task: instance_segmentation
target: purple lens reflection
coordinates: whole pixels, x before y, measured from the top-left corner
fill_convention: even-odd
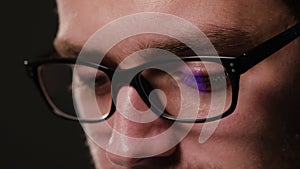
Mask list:
[[[211,92],[211,87],[210,80],[208,76],[201,76],[197,75],[193,76],[187,75],[182,73],[181,76],[182,76],[183,82],[184,84],[193,88],[195,88],[202,92]],[[196,81],[196,85],[195,83]]]

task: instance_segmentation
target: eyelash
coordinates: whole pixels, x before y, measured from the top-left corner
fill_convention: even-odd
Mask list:
[[[223,90],[226,85],[226,88],[229,84],[228,83],[228,75],[221,66],[216,66],[216,64],[207,64],[203,63],[189,62],[191,63],[186,63],[187,67],[186,66],[182,67],[181,66],[177,67],[179,68],[176,74],[184,85],[188,86],[197,90],[200,92],[207,93],[211,92],[213,87],[213,91],[218,91]],[[224,79],[226,84],[224,87]]]

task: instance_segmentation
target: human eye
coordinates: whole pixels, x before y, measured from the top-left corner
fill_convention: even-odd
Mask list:
[[[178,78],[183,85],[190,87],[202,93],[209,93],[213,91],[219,91],[224,90],[227,86],[228,75],[222,65],[217,63],[209,62],[186,62],[184,68],[182,66],[178,74],[179,78]]]
[[[102,75],[96,75],[96,77],[95,78],[91,78],[89,79],[85,82],[89,89],[92,90],[94,89],[96,94],[99,95],[105,94],[106,92],[110,91],[110,82],[109,78],[104,74],[100,74]]]
[[[92,92],[94,91],[96,95],[103,95],[109,92],[110,92],[110,80],[108,76],[103,72],[101,71],[97,71],[96,74],[87,72],[80,72],[77,77],[75,83],[75,88],[80,88]]]

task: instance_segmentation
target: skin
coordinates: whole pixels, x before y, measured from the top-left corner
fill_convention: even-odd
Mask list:
[[[237,168],[248,169],[270,169],[299,168],[300,144],[297,134],[300,133],[299,126],[295,120],[299,118],[300,82],[299,74],[300,58],[300,39],[298,38],[275,54],[257,65],[241,76],[238,105],[233,114],[226,118],[222,119],[218,127],[209,140],[201,145],[198,141],[199,133],[202,124],[195,124],[189,134],[174,148],[156,156],[142,159],[128,158],[112,154],[100,148],[87,137],[90,148],[96,168],[100,169],[159,168],[166,169],[170,168],[179,169],[233,169]],[[57,0],[60,24],[59,31],[55,41],[55,45],[59,53],[65,57],[76,57],[84,44],[93,33],[109,22],[120,17],[135,13],[148,11],[173,14],[189,21],[205,32],[212,25],[223,27],[228,27],[249,32],[253,42],[235,49],[225,46],[222,50],[230,54],[241,53],[283,31],[297,22],[281,1],[269,0],[228,0],[224,1],[212,0],[193,0],[189,1],[169,0],[162,1],[150,0],[138,1],[92,0],[88,1],[76,0]],[[116,112],[110,120],[110,124],[117,130],[129,136],[136,137],[149,137],[157,134],[166,129],[170,124],[161,118],[147,124],[134,123],[126,119]],[[111,51],[110,60],[117,64],[129,54],[139,49],[134,39],[125,44],[132,47],[131,51],[120,50],[126,46],[122,43]],[[141,105],[141,100],[134,88],[128,87],[124,89],[128,91],[130,97],[119,97],[121,103],[128,104],[128,98],[137,109],[144,109]],[[111,144],[118,144],[122,146],[131,148],[136,153],[149,150],[142,148],[137,148],[116,138],[111,138]],[[146,36],[142,39],[149,41],[155,40],[155,36]],[[237,41],[244,41],[242,37]]]

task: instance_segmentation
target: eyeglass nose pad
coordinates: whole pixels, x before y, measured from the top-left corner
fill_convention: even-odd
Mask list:
[[[148,107],[150,109],[157,115],[160,116],[164,113],[165,113],[165,104],[162,103],[161,99],[158,94],[158,92],[155,92],[155,89],[151,84],[143,75],[139,74],[136,76],[135,76],[130,85],[134,87],[137,91],[140,96],[144,102]]]

